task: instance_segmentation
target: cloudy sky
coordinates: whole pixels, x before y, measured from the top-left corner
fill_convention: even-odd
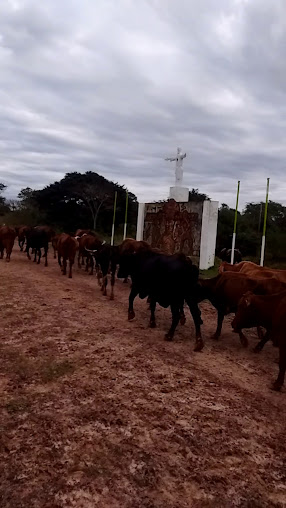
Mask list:
[[[266,179],[270,175],[271,199],[286,203],[286,0],[132,0],[5,0],[0,3],[0,140],[1,166],[0,181],[8,185],[7,197],[15,197],[20,189],[27,186],[38,188],[61,178],[66,172],[94,170],[108,178],[126,185],[143,201],[166,198],[174,179],[173,163],[164,161],[164,157],[173,155],[179,145],[188,153],[184,163],[184,178],[186,186],[198,188],[214,199],[234,205],[237,180],[241,179],[241,207],[246,201],[264,200]]]

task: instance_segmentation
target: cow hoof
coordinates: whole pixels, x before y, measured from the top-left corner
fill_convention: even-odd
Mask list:
[[[218,341],[219,339],[219,335],[215,334],[214,333],[211,337],[212,340],[214,340]]]
[[[199,338],[201,339],[197,339],[194,350],[194,352],[198,352],[202,350],[204,346],[204,342],[203,339]]]
[[[135,312],[133,311],[129,311],[128,314],[128,321],[133,320],[135,317]]]
[[[241,343],[244,348],[247,348],[248,346],[248,341],[245,337],[245,339],[241,339]]]
[[[271,385],[271,389],[274,391],[280,391],[281,389],[281,385],[279,383],[275,382]]]
[[[68,279],[69,277],[71,280],[72,276],[73,275],[69,275]]]
[[[173,335],[172,335],[168,333],[166,333],[165,336],[165,340],[168,341],[172,341],[173,339]]]
[[[257,346],[256,345],[253,349],[253,352],[257,354],[261,352],[261,348]]]
[[[112,293],[110,296],[110,300],[113,301],[114,300],[114,296]]]
[[[186,320],[185,316],[181,316],[180,320],[180,324],[183,326],[184,324],[185,326]]]
[[[149,326],[151,328],[156,328],[156,322],[154,321],[150,321]]]

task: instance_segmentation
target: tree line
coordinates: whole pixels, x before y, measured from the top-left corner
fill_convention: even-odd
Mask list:
[[[34,190],[28,187],[21,190],[16,200],[8,200],[3,196],[6,186],[0,182],[0,214],[2,223],[13,225],[27,224],[31,225],[48,224],[58,231],[73,232],[78,228],[89,228],[95,230],[104,235],[110,235],[112,224],[115,192],[117,192],[116,223],[116,233],[122,237],[126,202],[126,188],[107,179],[95,172],[89,171],[83,174],[76,172],[66,174],[62,179],[47,186],[40,190]],[[251,202],[247,204],[243,211],[238,213],[236,246],[241,250],[243,257],[259,259],[264,216],[264,202],[256,203]],[[270,200],[268,207],[266,242],[266,260],[273,260],[282,261],[286,260],[286,207]],[[219,208],[217,239],[217,254],[223,247],[231,248],[235,210],[224,203]],[[135,236],[136,230],[138,203],[135,195],[128,191],[128,236]],[[198,189],[192,189],[189,194],[189,201],[202,201],[209,198],[206,194],[200,193]]]
[[[34,190],[30,187],[24,188],[20,191],[16,200],[6,201],[2,194],[6,187],[1,183],[0,187],[0,213],[2,217],[2,222],[13,225],[20,224],[28,224],[33,226],[39,224],[49,224],[58,231],[73,232],[80,227],[95,230],[105,235],[110,235],[113,219],[115,193],[117,193],[116,218],[116,225],[117,231],[123,231],[123,225],[125,220],[126,196],[127,189],[123,186],[108,180],[95,172],[89,171],[83,174],[76,172],[66,174],[62,179],[47,186],[40,190]],[[129,234],[134,234],[134,226],[136,225],[138,204],[136,196],[128,191],[128,214]]]

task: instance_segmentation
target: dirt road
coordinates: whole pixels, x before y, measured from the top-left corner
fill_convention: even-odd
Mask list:
[[[15,248],[10,264],[0,261],[0,318],[0,388],[1,392],[0,423],[0,504],[1,508],[104,507],[112,508],[259,507],[286,507],[286,389],[277,394],[268,388],[277,375],[277,350],[270,344],[258,355],[242,348],[236,335],[231,332],[230,318],[225,321],[221,341],[214,343],[209,337],[215,326],[215,312],[209,304],[202,304],[203,330],[206,346],[202,353],[193,353],[194,329],[189,314],[185,327],[180,327],[173,343],[164,342],[163,338],[170,321],[169,310],[158,309],[158,328],[148,329],[148,313],[146,301],[135,301],[136,319],[127,323],[127,301],[129,286],[116,282],[115,300],[111,301],[101,295],[95,278],[75,269],[72,281],[62,276],[55,260],[51,259],[48,267],[37,266]],[[255,333],[249,332],[251,348],[256,343]]]

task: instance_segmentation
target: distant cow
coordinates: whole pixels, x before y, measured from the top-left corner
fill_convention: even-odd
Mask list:
[[[278,281],[274,278],[257,278],[253,279],[242,273],[226,272],[209,279],[201,279],[199,282],[201,288],[201,292],[199,300],[208,299],[217,310],[217,328],[212,338],[217,339],[221,336],[222,325],[225,315],[236,311],[239,302],[242,296],[248,291],[252,291],[257,294],[271,294],[286,290],[286,285]],[[262,332],[258,330],[259,339],[262,339],[257,345],[255,349],[256,352],[260,351],[265,343],[262,338]],[[246,347],[249,344],[247,339],[240,329],[238,332],[242,345]]]
[[[93,261],[91,255],[89,251],[97,250],[102,244],[102,240],[97,236],[92,235],[88,234],[83,234],[80,238],[76,237],[78,240],[79,247],[78,258],[78,265],[79,269],[84,263],[84,258],[86,258],[86,271],[88,271],[88,267],[90,263],[91,269],[91,276],[93,273]]]
[[[0,229],[0,258],[3,259],[4,252],[4,248],[6,251],[6,262],[9,262],[17,233],[16,233],[15,229],[7,226],[2,226]]]
[[[115,276],[117,265],[119,261],[119,246],[112,246],[103,242],[98,248],[93,250],[89,250],[89,254],[92,256],[93,260],[96,264],[100,272],[98,270],[98,282],[100,277],[99,273],[101,272],[102,278],[101,289],[105,297],[107,294],[108,272],[111,274],[111,290],[110,299],[113,300],[114,298],[114,294]]]
[[[45,266],[48,266],[47,254],[48,252],[49,236],[48,232],[44,229],[37,228],[33,228],[31,231],[27,232],[26,237],[27,243],[26,250],[28,259],[32,259],[31,258],[29,253],[30,249],[34,249],[34,262],[37,262],[37,256],[38,254],[38,264],[40,263],[41,255],[41,248],[45,249],[44,250],[45,262]]]
[[[62,270],[63,275],[66,275],[67,261],[69,259],[69,278],[72,278],[72,267],[74,263],[75,258],[78,247],[78,243],[76,239],[67,234],[63,233],[59,236],[57,243],[58,258],[58,262]]]
[[[232,324],[235,332],[242,328],[251,328],[257,326],[262,326],[270,333],[273,340],[274,345],[279,346],[279,372],[277,380],[273,384],[273,389],[279,391],[284,383],[286,367],[286,338],[285,334],[286,324],[286,291],[277,294],[268,296],[259,296],[249,292],[244,295],[240,300],[236,314]]]
[[[54,259],[56,259],[57,258],[58,244],[59,237],[62,235],[59,234],[55,234],[57,235],[53,236],[51,241],[53,250],[54,250]]]
[[[29,232],[32,228],[29,226],[20,226],[18,229],[18,243],[21,251],[23,251],[24,243],[25,245],[26,236],[27,232]]]
[[[166,340],[172,340],[177,326],[180,319],[180,309],[183,307],[185,300],[188,305],[194,320],[196,331],[196,342],[195,351],[202,350],[204,344],[201,335],[200,327],[201,323],[200,311],[197,302],[197,294],[198,270],[184,254],[179,254],[170,256],[153,251],[148,248],[148,250],[143,249],[133,254],[124,254],[120,256],[118,278],[124,278],[130,274],[132,281],[132,287],[129,298],[128,319],[133,319],[135,315],[133,304],[135,298],[138,294],[141,299],[150,296],[150,305],[151,311],[150,326],[154,326],[155,320],[155,307],[157,303],[166,308],[170,305],[172,314],[172,323],[171,327],[166,335]]]
[[[223,249],[222,249],[219,255],[220,259],[229,263],[231,263],[231,257],[232,249],[229,249],[225,248]],[[234,249],[234,264],[238,263],[242,261],[242,255],[239,249]]]

